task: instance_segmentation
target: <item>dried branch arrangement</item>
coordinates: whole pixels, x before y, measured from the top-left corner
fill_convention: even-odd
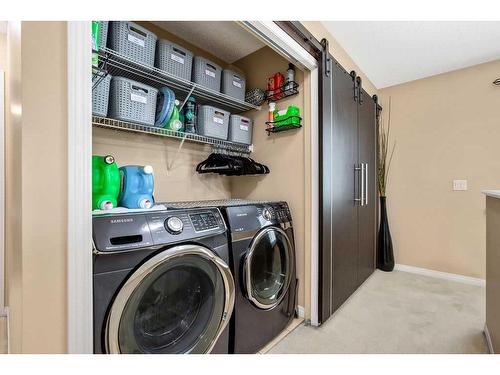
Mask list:
[[[395,140],[391,148],[390,141],[391,111],[391,98],[389,98],[387,127],[384,126],[384,122],[382,118],[382,115],[377,118],[378,140],[378,187],[380,197],[386,197],[386,189],[388,181],[390,167],[396,144]]]

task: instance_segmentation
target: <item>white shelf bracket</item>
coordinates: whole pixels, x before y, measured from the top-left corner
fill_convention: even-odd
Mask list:
[[[184,136],[181,140],[181,141],[175,153],[173,158],[170,163],[167,163],[167,175],[170,175],[171,170],[172,170],[176,160],[181,150],[186,139],[186,136]]]
[[[193,85],[188,94],[187,95],[179,108],[179,112],[182,111],[182,110],[188,99],[192,94],[195,88],[196,88],[196,84],[193,84]]]

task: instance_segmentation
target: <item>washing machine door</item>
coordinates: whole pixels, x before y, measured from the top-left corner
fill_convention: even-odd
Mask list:
[[[151,258],[139,267],[127,280],[116,296],[108,316],[106,331],[106,348],[108,353],[207,353],[211,351],[221,333],[228,324],[234,305],[234,284],[229,268],[226,263],[212,252],[204,247],[192,245],[185,245],[167,249]]]
[[[259,308],[268,310],[273,308],[279,304],[286,294],[290,285],[295,261],[293,247],[291,242],[286,233],[281,229],[277,227],[267,227],[258,233],[252,241],[245,260],[244,267],[244,275],[245,287],[248,299]]]

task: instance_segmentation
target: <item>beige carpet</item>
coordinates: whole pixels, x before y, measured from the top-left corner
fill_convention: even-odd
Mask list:
[[[268,352],[273,354],[284,353],[488,353],[487,346],[482,332],[485,319],[485,288],[401,272],[385,273],[377,270],[365,283],[328,321],[318,328],[301,325],[290,333]]]

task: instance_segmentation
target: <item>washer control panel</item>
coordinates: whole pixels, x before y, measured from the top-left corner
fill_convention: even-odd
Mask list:
[[[146,212],[119,214],[110,214],[94,215],[93,220],[93,234],[94,250],[98,252],[111,252],[124,251],[158,245],[168,244],[191,240],[212,235],[217,235],[225,233],[227,228],[218,208],[195,208],[197,209],[169,210],[158,210]]]
[[[189,214],[189,217],[194,228],[195,232],[202,232],[210,230],[217,229],[220,227],[220,219],[215,216],[213,212],[209,211],[204,212]]]
[[[179,217],[175,216],[172,216],[165,220],[165,226],[166,230],[172,234],[178,234],[182,232],[184,226],[183,222]]]

